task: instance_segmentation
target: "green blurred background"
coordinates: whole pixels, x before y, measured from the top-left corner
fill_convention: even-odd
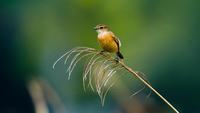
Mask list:
[[[104,107],[101,106],[98,95],[90,91],[84,92],[82,84],[82,63],[76,68],[72,75],[72,79],[68,81],[65,73],[66,67],[62,63],[58,64],[55,70],[51,69],[54,61],[71,48],[78,46],[86,46],[100,49],[96,41],[97,34],[92,28],[97,24],[102,23],[108,25],[111,29],[120,39],[122,43],[121,50],[125,57],[125,62],[134,69],[145,73],[148,79],[154,87],[176,107],[181,113],[200,113],[199,109],[200,93],[199,89],[200,83],[200,51],[200,1],[198,0],[102,0],[97,1],[89,0],[37,0],[33,1],[19,0],[0,1],[0,56],[1,60],[0,97],[0,112],[3,113],[134,113],[140,113],[140,110],[131,111],[130,108],[137,109],[132,101],[137,100],[136,107],[140,102],[142,108],[150,112],[171,113],[174,112],[153,93],[147,105],[143,99],[146,93],[142,93],[134,99],[131,99],[121,92],[126,91],[135,91],[135,87],[139,86],[142,84],[130,75],[125,76],[121,75],[122,81],[121,89],[116,86],[108,94]],[[46,110],[37,110],[37,105],[46,107]],[[40,102],[35,104],[34,99]]]

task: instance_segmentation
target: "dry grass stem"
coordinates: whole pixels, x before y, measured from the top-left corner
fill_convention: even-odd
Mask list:
[[[55,62],[53,65],[53,69],[54,69],[56,64],[63,59],[64,59],[64,65],[67,65],[67,69],[66,73],[68,73],[68,79],[70,79],[72,73],[78,62],[85,58],[86,58],[85,65],[83,73],[83,83],[84,91],[88,86],[93,90],[91,91],[97,92],[101,100],[102,105],[104,105],[105,98],[109,90],[115,83],[117,79],[117,76],[116,76],[119,71],[127,71],[140,80],[145,86],[141,89],[132,94],[131,97],[138,94],[139,93],[146,87],[147,87],[157,95],[170,107],[177,113],[179,113],[176,109],[176,108],[171,105],[164,97],[157,92],[143,76],[145,76],[143,73],[135,71],[131,68],[126,65],[122,60],[118,60],[109,53],[107,52],[101,52],[95,49],[86,47],[77,47],[72,49],[64,54],[59,58]],[[147,97],[149,97],[151,93],[152,92],[150,92]]]

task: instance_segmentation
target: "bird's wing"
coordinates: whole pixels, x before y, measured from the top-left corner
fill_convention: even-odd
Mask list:
[[[110,32],[115,42],[116,42],[119,47],[121,47],[121,43],[119,39],[120,38],[118,38],[113,34],[115,33]]]

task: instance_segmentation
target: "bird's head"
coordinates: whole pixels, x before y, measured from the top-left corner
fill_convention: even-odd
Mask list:
[[[107,26],[103,24],[98,24],[95,28],[94,26],[94,30],[98,31],[97,32],[97,33],[101,33],[109,30]]]

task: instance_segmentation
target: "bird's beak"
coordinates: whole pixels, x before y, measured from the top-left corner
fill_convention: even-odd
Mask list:
[[[97,27],[92,28],[95,30],[97,30]]]

